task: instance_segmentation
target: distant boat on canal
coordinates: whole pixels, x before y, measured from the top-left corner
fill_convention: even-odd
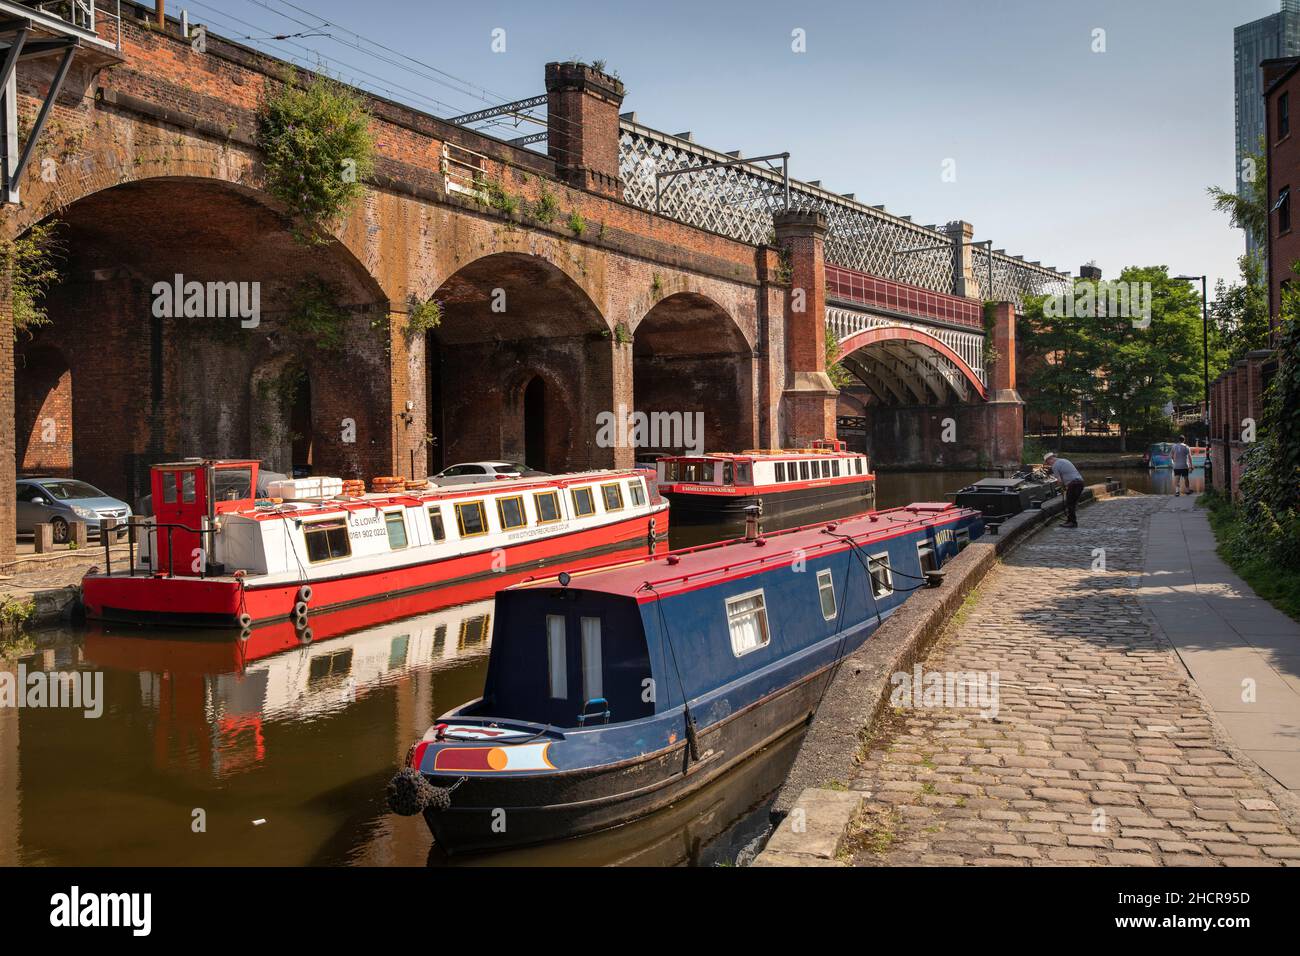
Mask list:
[[[759,506],[765,516],[772,517],[830,506],[847,506],[856,512],[872,509],[875,501],[875,480],[866,455],[846,450],[844,441],[829,439],[815,441],[811,448],[750,450],[739,453],[664,456],[656,462],[659,490],[672,502],[674,520],[715,520],[742,517],[750,507]]]
[[[389,805],[400,814],[422,813],[443,852],[482,851],[543,842],[620,825],[666,806],[712,780],[812,716],[837,664],[854,651],[918,589],[938,580],[934,573],[984,531],[980,513],[945,503],[925,503],[719,544],[521,584],[499,592],[484,695],[444,715],[411,749],[405,766],[389,785]]]

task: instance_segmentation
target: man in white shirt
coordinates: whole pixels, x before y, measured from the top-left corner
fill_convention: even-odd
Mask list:
[[[1077,528],[1077,503],[1084,487],[1084,483],[1080,472],[1069,460],[1058,457],[1055,453],[1049,452],[1044,456],[1044,462],[1053,476],[1065,489],[1065,500],[1066,520],[1062,526],[1066,528]]]
[[[1183,436],[1179,436],[1171,451],[1171,455],[1174,477],[1174,490],[1175,496],[1179,496],[1185,488],[1186,493],[1190,496],[1192,492],[1190,481],[1191,451]]]

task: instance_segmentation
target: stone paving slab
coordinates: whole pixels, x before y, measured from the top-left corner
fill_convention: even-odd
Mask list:
[[[1227,735],[1171,646],[1138,601],[1147,521],[1168,503],[1159,497],[1133,496],[1103,500],[1082,510],[1079,530],[1051,526],[1024,543],[988,575],[968,610],[948,628],[924,663],[925,672],[998,672],[997,709],[937,705],[893,708],[866,746],[859,774],[851,785],[865,796],[862,820],[846,844],[856,865],[1081,865],[1122,866],[1187,865],[1300,865],[1300,825],[1296,801],[1244,755]]]

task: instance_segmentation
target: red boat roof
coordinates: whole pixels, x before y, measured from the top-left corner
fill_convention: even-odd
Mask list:
[[[849,535],[861,547],[929,525],[948,522],[962,515],[978,513],[946,502],[914,504],[776,532],[751,541],[736,539],[575,573],[571,577],[573,587],[644,599],[690,589],[727,577],[791,563],[798,557],[806,557],[822,551],[839,551],[849,546],[842,538]],[[521,583],[511,588],[555,587],[557,576]]]
[[[730,452],[707,452],[699,454],[665,455],[658,457],[657,462],[713,460],[746,460],[788,458],[801,456],[840,457],[867,457],[864,453],[830,448],[813,448],[790,449],[750,449],[738,453]]]

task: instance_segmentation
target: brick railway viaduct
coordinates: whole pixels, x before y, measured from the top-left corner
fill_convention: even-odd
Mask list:
[[[78,50],[0,229],[10,239],[47,220],[60,220],[61,276],[44,301],[51,321],[0,350],[0,565],[13,556],[15,472],[74,474],[134,503],[145,490],[148,463],[190,455],[261,457],[277,471],[308,457],[318,474],[419,476],[455,460],[505,457],[553,470],[630,464],[635,449],[597,443],[597,414],[624,410],[703,412],[709,449],[800,445],[835,432],[837,393],[825,371],[826,328],[841,336],[847,364],[872,391],[876,457],[907,447],[915,458],[937,441],[944,418],[956,420],[958,437],[946,460],[995,463],[1019,458],[1021,418],[1014,373],[1014,303],[1029,283],[1050,283],[1058,274],[988,248],[986,287],[968,223],[927,228],[801,183],[798,207],[750,209],[742,228],[703,207],[657,213],[645,198],[645,169],[694,163],[712,154],[689,139],[655,133],[620,111],[622,82],[585,64],[549,63],[545,73],[550,135],[546,156],[366,94],[379,156],[365,196],[322,248],[295,242],[285,211],[268,193],[255,133],[261,99],[283,76],[285,63],[208,34],[206,52],[197,52],[176,23],[148,24],[153,12],[125,3],[121,25],[102,19],[93,28],[116,45]],[[261,322],[247,329],[236,320],[155,317],[151,289],[179,275],[187,280],[261,283]],[[304,289],[325,287],[347,313],[341,344],[331,349],[287,320]],[[18,126],[37,114],[58,68],[57,56],[21,60],[16,75]],[[855,256],[884,231],[894,253],[918,252],[919,271],[904,275]],[[412,332],[411,311],[431,299],[441,304],[442,323],[430,332]],[[494,182],[519,201],[513,210],[485,202],[474,181]],[[721,174],[765,189],[772,177],[749,167]],[[984,369],[986,327],[1002,359]],[[537,213],[544,192],[555,198],[559,215]],[[856,246],[845,230],[870,226]]]

